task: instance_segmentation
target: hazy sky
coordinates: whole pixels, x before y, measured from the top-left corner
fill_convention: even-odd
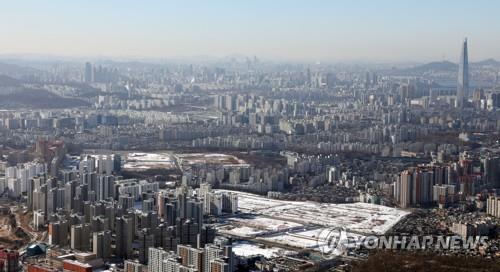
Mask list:
[[[494,57],[500,59],[500,1],[488,0],[321,0],[202,0],[198,1],[80,0],[13,0],[0,3],[0,54],[23,53],[47,54],[69,56],[146,57],[176,57],[201,55],[224,56],[233,54],[254,55],[264,58],[316,61],[385,61],[458,60],[461,42],[464,37],[469,37],[469,55],[472,60]]]

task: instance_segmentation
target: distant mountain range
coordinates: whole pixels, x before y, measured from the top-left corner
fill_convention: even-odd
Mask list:
[[[485,60],[473,63],[471,63],[471,65],[482,66],[492,66],[498,68],[500,68],[500,61],[498,61],[494,59],[490,58]]]
[[[1,74],[0,75],[0,87],[14,87],[19,86],[21,85],[21,81],[17,79]]]
[[[28,88],[23,85],[23,81],[6,75],[0,74],[0,108],[8,109],[25,108],[67,108],[84,106],[88,106],[90,104],[82,99],[72,98],[66,98],[50,92],[44,89],[38,89]]]
[[[10,77],[15,78],[19,78],[18,79],[23,77],[28,76],[42,72],[42,71],[39,70],[31,67],[21,66],[16,64],[12,64],[3,62],[0,62],[0,74],[9,76]]]
[[[89,103],[83,100],[75,98],[65,98],[43,89],[33,89],[21,87],[14,92],[4,93],[0,92],[0,108],[8,109],[27,108],[33,109],[44,108],[48,109],[55,108],[69,108],[85,106],[89,106]]]
[[[440,62],[433,62],[409,68],[406,70],[420,71],[439,70],[457,70],[458,68],[458,64],[450,62],[451,61],[442,61]]]
[[[421,73],[429,71],[433,71],[450,72],[458,70],[458,64],[448,61],[438,61],[436,62],[432,62],[425,64],[399,70],[399,72],[412,73]],[[478,67],[492,67],[500,69],[500,62],[494,59],[488,59],[483,61],[475,62],[471,62],[470,65],[471,68]]]

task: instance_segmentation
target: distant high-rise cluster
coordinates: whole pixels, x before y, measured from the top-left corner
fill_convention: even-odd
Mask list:
[[[277,62],[264,59],[235,57],[201,60],[95,60],[83,63],[22,60],[18,65],[0,63],[0,223],[0,271],[31,271],[196,272],[345,270],[350,271],[349,262],[374,252],[354,249],[341,256],[326,256],[319,235],[341,227],[357,236],[419,234],[460,236],[491,235],[487,246],[463,251],[444,252],[434,248],[428,253],[437,254],[498,258],[500,213],[500,62],[493,59],[469,63],[467,38],[461,44],[460,62],[441,61],[424,64],[378,63]]]
[[[117,69],[110,69],[101,65],[97,66],[95,66],[91,63],[86,61],[85,66],[83,78],[83,82],[88,83],[108,83],[117,78]]]
[[[88,83],[93,82],[94,80],[94,70],[92,64],[90,62],[86,62],[88,63],[85,63],[85,68],[84,81]]]
[[[444,206],[463,200],[464,196],[473,195],[479,192],[481,187],[500,187],[500,158],[488,155],[483,157],[473,157],[463,158],[459,161],[454,163],[435,163],[412,168],[405,170],[400,173],[396,182],[394,182],[394,196],[401,207],[422,206],[429,205],[435,203]]]

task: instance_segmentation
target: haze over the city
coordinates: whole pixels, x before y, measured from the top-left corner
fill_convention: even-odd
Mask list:
[[[119,0],[105,1],[34,1],[4,1],[0,13],[1,55],[15,55],[19,56],[44,55],[71,57],[156,58],[170,58],[204,56],[221,57],[235,54],[249,56],[255,55],[267,59],[299,61],[419,61],[450,60],[456,62],[459,49],[457,45],[465,37],[469,37],[471,61],[500,57],[500,33],[494,27],[500,25],[500,2],[490,1],[270,1],[153,1],[146,4],[138,1]]]
[[[500,271],[500,1],[444,0],[197,0],[146,1],[118,0],[14,0],[0,4],[0,272],[319,272],[387,272]]]

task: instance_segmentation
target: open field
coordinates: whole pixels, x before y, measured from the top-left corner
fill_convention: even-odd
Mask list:
[[[194,165],[199,164],[218,165],[227,167],[236,166],[243,166],[248,165],[246,161],[238,158],[237,156],[229,154],[211,153],[187,153],[177,154],[170,151],[165,151],[163,152],[153,152],[149,153],[145,152],[123,152],[124,163],[122,168],[126,171],[144,171],[152,169],[160,169],[171,170],[180,167],[185,168]]]
[[[260,244],[250,242],[246,241],[239,241],[233,243],[233,252],[238,256],[249,257],[259,255],[269,258],[276,257],[281,255],[296,254],[296,252],[291,251],[282,249],[277,247],[267,247]]]
[[[214,153],[188,153],[184,154],[176,154],[180,167],[188,167],[195,164],[200,164],[219,165],[228,167],[231,166],[243,166],[248,164],[245,161],[240,159],[233,155]]]
[[[327,203],[288,201],[270,199],[254,194],[232,191],[238,195],[238,202],[239,210],[243,213],[262,215],[275,219],[307,225],[314,225],[328,227],[346,228],[351,231],[363,234],[383,234],[387,231],[410,212],[379,205],[364,203],[335,204]]]
[[[175,159],[172,154],[166,152],[158,153],[144,153],[132,152],[126,154],[125,158],[125,162],[123,166],[123,170],[136,171],[142,171],[152,169],[172,169],[176,168]]]
[[[238,195],[238,206],[241,213],[230,217],[217,227],[218,232],[271,245],[319,251],[322,246],[319,238],[325,235],[337,235],[330,230],[344,229],[352,235],[356,236],[375,235],[383,235],[410,212],[384,206],[364,203],[337,204],[310,202],[300,202],[276,200],[252,194],[232,191]]]

